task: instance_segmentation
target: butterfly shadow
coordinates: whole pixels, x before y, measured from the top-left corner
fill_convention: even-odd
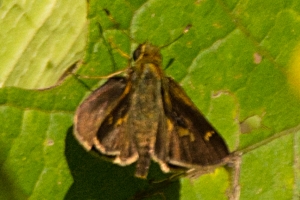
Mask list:
[[[179,199],[180,185],[179,180],[170,180],[166,179],[166,175],[161,172],[159,167],[156,163],[152,163],[147,180],[140,179],[134,177],[135,164],[125,167],[121,167],[105,160],[93,153],[86,152],[73,136],[73,126],[68,129],[68,130],[65,142],[65,156],[73,179],[73,183],[69,189],[64,199],[68,200],[71,199],[104,199],[108,200],[117,199],[141,199],[152,196],[162,196],[157,199]],[[156,181],[158,180],[164,180],[162,181]]]

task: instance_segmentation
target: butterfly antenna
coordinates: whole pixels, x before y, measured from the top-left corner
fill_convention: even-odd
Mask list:
[[[103,10],[106,14],[111,22],[115,25],[115,27],[121,31],[123,31],[121,32],[129,38],[136,43],[136,41],[125,31],[121,29],[119,29],[120,25],[114,18],[111,14],[109,10],[105,8]]]
[[[101,37],[103,40],[104,45],[106,46],[110,55],[110,59],[113,65],[113,71],[115,71],[116,65],[115,59],[114,59],[112,51],[113,51],[111,47],[106,40],[103,33],[103,29],[100,23],[98,21],[97,23],[98,27]]]
[[[170,45],[181,38],[181,37],[189,31],[192,26],[190,23],[189,25],[187,25],[183,31],[179,36],[169,43],[165,45],[160,47],[160,49],[164,48]],[[175,60],[174,58],[172,59],[170,59],[168,63],[164,69],[165,70],[170,67]]]
[[[192,26],[190,23],[189,25],[187,25],[183,31],[179,36],[169,43],[159,48],[161,49],[166,47],[170,45],[178,40],[185,34],[189,31]]]

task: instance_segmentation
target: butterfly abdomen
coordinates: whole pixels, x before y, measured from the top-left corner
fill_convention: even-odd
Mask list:
[[[146,178],[148,173],[149,167],[151,163],[151,160],[150,149],[149,145],[147,145],[143,147],[139,147],[139,157],[136,166],[135,176],[141,178]]]

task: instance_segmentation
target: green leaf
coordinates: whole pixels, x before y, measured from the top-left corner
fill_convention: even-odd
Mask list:
[[[53,1],[36,1],[32,0],[24,2],[16,0],[11,0],[2,2],[0,10],[1,22],[0,20],[1,34],[0,41],[1,45],[0,58],[0,86],[15,86],[25,88],[43,88],[48,87],[56,83],[56,82],[66,69],[70,65],[82,58],[86,36],[86,5],[84,0],[76,1],[76,2],[69,0],[61,2]]]
[[[147,41],[159,46],[167,45],[180,35],[188,24],[193,25],[188,33],[162,50],[165,73],[179,82],[193,101],[224,138],[230,149],[242,154],[234,159],[232,164],[224,168],[218,168],[214,172],[193,178],[168,179],[169,175],[164,175],[154,162],[151,166],[148,180],[140,180],[133,177],[135,166],[121,167],[113,164],[85,151],[72,136],[72,120],[75,109],[88,94],[101,83],[97,80],[68,76],[61,85],[45,90],[30,90],[20,89],[26,82],[33,87],[42,81],[54,83],[63,71],[57,72],[58,76],[44,74],[38,70],[29,70],[28,66],[33,65],[43,69],[45,65],[40,60],[51,60],[47,54],[72,56],[67,47],[56,51],[45,45],[53,33],[52,28],[40,35],[40,31],[51,25],[62,28],[59,22],[72,23],[63,18],[48,23],[44,14],[57,13],[52,17],[64,16],[75,10],[71,8],[57,9],[56,5],[44,10],[32,9],[36,12],[30,18],[26,11],[33,7],[6,2],[2,6],[0,16],[4,19],[9,16],[15,23],[6,23],[6,28],[11,24],[15,24],[16,29],[9,28],[16,43],[12,43],[3,32],[1,39],[7,50],[0,51],[0,59],[4,59],[0,72],[4,74],[15,68],[14,76],[0,75],[4,86],[14,85],[18,87],[3,87],[0,91],[0,119],[1,123],[0,136],[0,199],[176,199],[298,199],[300,195],[300,88],[297,81],[300,77],[298,57],[299,57],[300,21],[298,14],[300,10],[300,1],[226,1],[222,0],[202,1],[136,1],[108,1],[93,0],[88,3],[88,17],[90,21],[86,51],[83,64],[76,73],[82,76],[103,76],[125,68],[129,63],[125,54],[130,56],[137,44]],[[20,22],[28,20],[39,24],[39,28],[33,31]],[[45,42],[36,42],[37,46],[29,48],[28,43],[37,34]],[[67,38],[78,38],[81,31],[76,30]],[[15,14],[20,8],[28,15]],[[27,80],[22,80],[26,71],[30,71]],[[13,36],[21,30],[23,38]],[[245,124],[250,125],[246,132],[242,130]],[[85,5],[79,11],[80,15],[85,12]],[[19,68],[14,67],[10,63],[19,63]],[[36,56],[38,64],[31,64]],[[165,70],[170,60],[175,61]],[[19,85],[12,84],[11,80],[16,81]],[[72,7],[79,8],[72,3]]]

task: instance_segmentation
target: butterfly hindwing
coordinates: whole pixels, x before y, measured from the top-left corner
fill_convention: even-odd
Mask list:
[[[97,141],[95,142],[95,146],[101,153],[112,156],[118,156],[114,162],[123,165],[127,165],[135,162],[138,156],[136,146],[133,140],[133,138],[128,126],[128,113],[130,109],[130,100],[131,94],[129,94],[124,97],[110,114],[106,118],[99,129],[97,133]]]

